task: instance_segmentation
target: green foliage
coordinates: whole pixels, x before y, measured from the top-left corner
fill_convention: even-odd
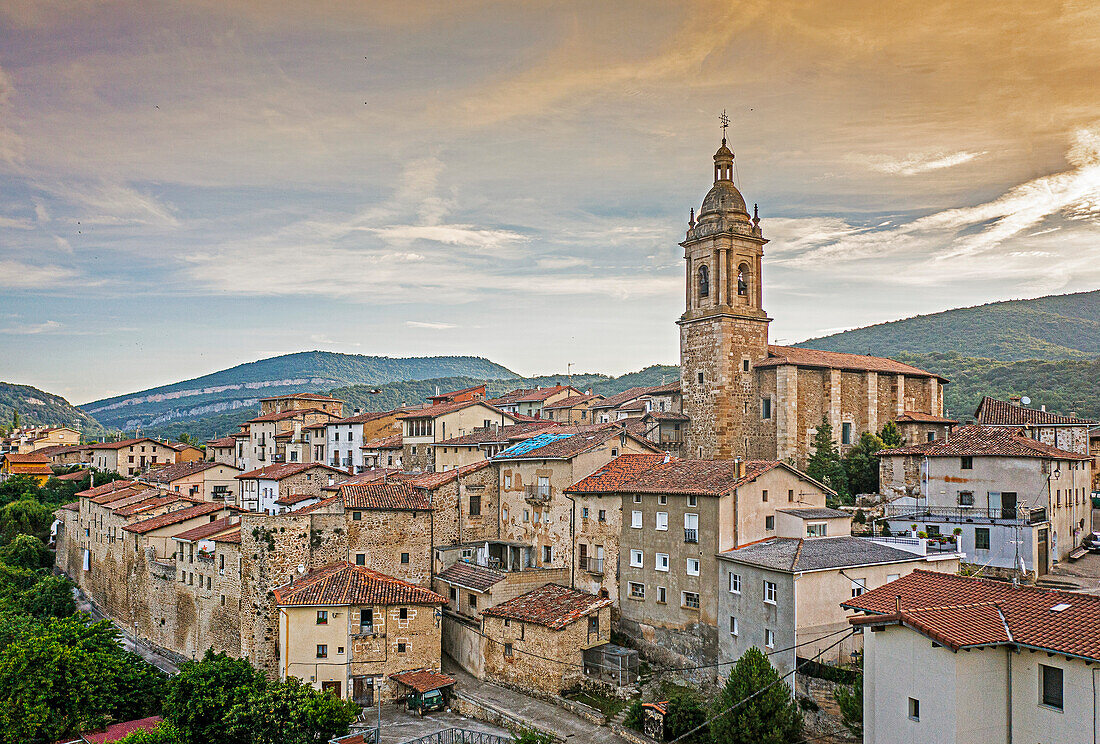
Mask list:
[[[891,420],[886,422],[881,431],[879,437],[883,444],[883,448],[893,448],[900,447],[903,443],[903,439],[895,421]]]
[[[60,396],[48,393],[31,386],[0,382],[0,421],[11,422],[13,428],[36,426],[69,426],[85,434],[98,435],[104,431],[99,422]]]
[[[231,706],[239,700],[247,697],[255,689],[263,687],[266,678],[246,660],[233,658],[223,653],[216,654],[208,650],[201,660],[183,664],[178,675],[172,680],[163,704],[163,716],[179,730],[181,744],[204,744],[215,741],[231,744],[250,744],[247,735],[230,735],[227,717]]]
[[[170,723],[163,721],[154,729],[136,731],[119,740],[114,744],[180,744],[179,731]]]
[[[746,651],[733,667],[722,691],[714,703],[710,727],[711,743],[716,744],[789,744],[802,738],[802,716],[789,688],[762,651],[754,647]]]
[[[0,509],[0,542],[7,544],[21,534],[34,535],[41,539],[48,536],[53,517],[51,510],[34,498],[29,491],[24,498],[6,505]]]
[[[845,455],[842,462],[849,494],[866,494],[877,493],[879,489],[879,459],[875,454],[884,447],[883,440],[873,433],[863,433],[857,443]]]
[[[117,631],[107,621],[89,625],[77,617],[51,619],[43,623],[16,616],[3,625],[0,641],[0,741],[9,744],[27,742],[51,742],[76,732],[102,727],[110,719],[127,720],[156,714],[163,690],[164,674],[117,646]]]
[[[525,728],[513,734],[513,740],[514,744],[554,744],[554,739],[550,734],[527,728]]]
[[[1089,292],[993,303],[874,325],[804,342],[796,345],[816,349],[896,357],[907,352],[918,353],[965,354],[1009,361],[1036,359],[1051,360],[1093,358],[1100,356],[1100,289]]]
[[[0,610],[5,613],[19,615],[41,620],[58,617],[68,617],[75,613],[76,609],[71,590],[71,584],[64,578],[45,574],[36,570],[12,566],[0,562]]]
[[[866,514],[862,508],[857,509],[853,517],[853,522],[861,525],[866,524]]]
[[[688,688],[677,688],[675,692],[669,696],[668,711],[664,719],[664,730],[666,741],[671,741],[685,735],[706,722],[707,716],[705,705],[700,697],[695,691]],[[708,744],[707,731],[705,726],[682,740],[684,744]]]
[[[817,428],[812,443],[812,453],[807,464],[806,473],[835,491],[843,498],[849,494],[846,474],[836,444],[833,440],[832,427],[824,416],[821,422]]]
[[[285,681],[252,686],[247,694],[232,706],[226,719],[227,737],[221,741],[247,741],[251,744],[322,744],[330,739],[347,734],[350,724],[356,720],[359,708],[355,703],[318,690],[294,678]],[[238,688],[237,696],[243,692]]]
[[[856,738],[862,737],[863,729],[863,678],[861,674],[851,686],[842,686],[835,689],[833,695],[838,704],[843,723]]]
[[[623,722],[626,727],[638,731],[643,731],[644,715],[641,699],[636,699],[630,704]]]
[[[44,543],[36,536],[29,534],[18,534],[7,544],[0,548],[0,560],[12,567],[30,569],[37,569],[47,567],[51,564],[49,553]]]

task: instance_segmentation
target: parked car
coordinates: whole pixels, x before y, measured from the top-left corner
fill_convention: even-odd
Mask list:
[[[1100,553],[1100,532],[1089,532],[1082,541],[1082,546],[1086,548],[1089,552]]]

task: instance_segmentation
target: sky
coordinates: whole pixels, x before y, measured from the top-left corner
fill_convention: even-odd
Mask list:
[[[847,328],[989,301],[1095,289],[1100,282],[1100,5],[1093,2],[818,2],[771,0],[724,2],[358,2],[4,0],[0,2],[0,380],[36,385],[78,403],[181,380],[256,359],[308,349],[396,356],[467,354],[487,357],[521,374],[598,371],[614,375],[679,359],[676,319],[683,310],[682,241],[689,213],[709,190],[722,110],[728,112],[739,186],[749,204],[758,203],[765,237],[764,289],[774,342],[789,343]]]

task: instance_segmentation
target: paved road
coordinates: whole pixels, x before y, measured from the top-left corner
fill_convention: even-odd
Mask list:
[[[444,729],[459,728],[510,737],[510,732],[480,721],[465,718],[449,711],[439,711],[430,713],[423,717],[411,714],[400,705],[394,704],[385,704],[382,709],[381,744],[400,744]]]
[[[443,670],[457,679],[456,689],[470,696],[531,723],[539,728],[556,734],[566,741],[587,744],[624,744],[625,740],[606,727],[594,724],[564,709],[552,704],[491,683],[481,682],[461,668],[449,657],[443,656]]]

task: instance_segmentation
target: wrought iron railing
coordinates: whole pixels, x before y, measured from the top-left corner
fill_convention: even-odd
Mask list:
[[[581,559],[582,567],[590,573],[599,574],[604,574],[604,558],[587,557]]]
[[[551,497],[551,489],[549,485],[542,486],[538,485],[524,485],[525,498],[530,501],[549,501]]]
[[[685,543],[698,543],[698,529],[686,528],[684,530],[684,539]]]
[[[916,521],[932,519],[955,522],[992,521],[1021,521],[1031,525],[1047,521],[1047,512],[1046,508],[1015,507],[987,508],[983,507],[911,506],[890,504],[886,506],[885,517],[892,520],[909,519]]]

